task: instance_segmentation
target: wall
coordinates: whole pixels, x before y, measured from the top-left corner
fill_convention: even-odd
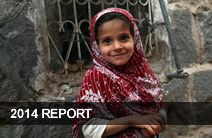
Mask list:
[[[48,85],[43,84],[47,81],[49,74],[49,58],[47,32],[46,22],[45,5],[43,0],[31,0],[27,1],[11,0],[0,0],[0,102],[17,102],[35,101],[33,100],[42,101],[43,98],[46,101],[55,101],[54,97],[51,100],[51,95],[55,95],[48,90]],[[0,125],[0,137],[4,138],[8,138],[35,137],[71,137],[71,126],[53,126],[43,125],[39,126],[25,125]],[[1,113],[1,120],[6,115]],[[1,103],[1,109],[6,108]],[[44,95],[48,95],[50,92],[49,97]],[[49,87],[53,87],[50,84]],[[47,86],[44,90],[43,88]]]
[[[46,14],[45,5],[43,0],[28,0],[23,10],[20,10],[24,1],[4,0],[0,0],[0,63],[0,101],[27,101],[27,99],[41,101],[74,101],[80,89],[81,81],[84,72],[70,73],[69,76],[65,76],[64,72],[60,71],[56,73],[52,72],[50,62],[49,41],[47,35]],[[189,73],[188,79],[168,79],[164,74],[167,72],[175,72],[176,70],[167,35],[164,25],[160,25],[154,32],[153,37],[155,54],[153,59],[149,62],[152,69],[156,75],[163,89],[164,99],[165,102],[212,102],[212,95],[211,91],[212,87],[212,37],[212,17],[212,0],[166,0],[172,26],[174,36],[179,55],[179,59],[184,71]],[[0,126],[0,136],[3,137],[71,137],[71,126]],[[211,137],[212,127],[208,126],[184,125],[169,125],[164,133],[160,137]],[[153,6],[153,11],[154,21],[164,22],[158,1],[154,1]],[[182,116],[183,112],[180,112],[175,118]],[[14,13],[21,13],[17,15]]]
[[[164,26],[159,27],[155,32],[158,44],[156,47],[160,55],[155,56],[157,59],[151,63],[150,62],[152,68],[156,74],[162,85],[164,96],[164,102],[197,102],[200,106],[201,102],[212,102],[212,95],[211,90],[212,78],[211,80],[212,72],[212,60],[211,56],[212,48],[212,43],[211,39],[212,31],[212,1],[206,0],[168,0],[167,3],[167,7],[175,40],[175,43],[178,51],[179,59],[181,65],[185,72],[189,73],[189,77],[186,79],[168,79],[164,77],[164,73],[169,72],[176,72],[176,68],[171,51],[169,44]],[[165,137],[212,137],[212,127],[199,125],[196,123],[193,125],[168,125],[167,130],[163,135]],[[169,112],[169,117],[171,120],[178,119],[184,124],[187,121],[188,117],[182,107],[178,106],[175,110],[169,110],[178,116],[175,116]],[[160,11],[159,3],[155,0],[154,7],[154,17],[156,21],[163,21],[162,14]],[[206,114],[203,112],[201,112],[203,117],[207,118]],[[211,108],[205,108],[209,110]],[[199,109],[195,109],[198,111]]]

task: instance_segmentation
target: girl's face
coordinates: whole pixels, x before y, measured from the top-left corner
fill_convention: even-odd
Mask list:
[[[114,65],[119,66],[126,64],[132,56],[134,51],[134,41],[132,36],[130,32],[130,28],[128,24],[123,21],[119,19],[114,19],[104,23],[99,27],[98,32],[99,48],[102,55],[105,60],[110,63]]]

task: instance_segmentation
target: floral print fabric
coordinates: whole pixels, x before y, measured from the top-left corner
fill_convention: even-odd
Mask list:
[[[95,102],[92,104],[98,108],[98,104],[94,104],[97,102],[104,103],[110,102],[112,103],[117,103],[112,106],[107,106],[99,107],[98,114],[93,113],[91,117],[98,117],[106,119],[111,119],[120,117],[132,114],[138,114],[142,113],[142,110],[148,110],[157,111],[161,108],[162,102],[162,96],[160,86],[148,64],[144,55],[142,44],[139,32],[135,22],[131,14],[127,11],[122,9],[116,8],[108,8],[98,13],[93,19],[90,26],[90,44],[92,48],[93,54],[93,67],[87,71],[83,79],[80,93],[78,99],[78,105],[84,102]],[[115,66],[109,63],[102,57],[100,52],[99,47],[95,39],[95,23],[101,16],[111,12],[119,12],[125,15],[131,22],[133,26],[134,32],[134,51],[133,55],[129,61],[125,65],[121,66]],[[119,137],[138,137],[142,134],[134,128],[130,128],[116,135]],[[129,102],[136,102],[141,103],[150,102],[154,103],[153,106],[148,107],[136,106],[130,107],[125,104],[123,104]],[[78,125],[82,125],[86,121],[80,121],[79,119],[75,119],[73,127],[73,133],[76,137],[79,136],[79,131],[80,130],[76,129]]]

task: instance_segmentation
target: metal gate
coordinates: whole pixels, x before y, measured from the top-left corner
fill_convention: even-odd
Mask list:
[[[151,0],[46,0],[46,5],[48,28],[48,35],[50,42],[50,49],[51,58],[53,66],[58,64],[63,67],[66,73],[75,71],[82,70],[83,68],[88,69],[91,64],[91,60],[92,54],[91,49],[89,43],[89,25],[94,15],[103,9],[110,7],[116,7],[125,9],[129,11],[134,17],[141,34],[142,39],[144,43],[144,50],[147,51],[152,50],[150,27],[152,24],[152,11]]]

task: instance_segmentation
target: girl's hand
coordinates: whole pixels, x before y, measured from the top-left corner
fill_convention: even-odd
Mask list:
[[[164,120],[163,119],[164,119],[162,114],[154,112],[148,111],[144,111],[144,114],[149,115],[151,114],[154,115],[158,116],[162,118],[162,120],[162,122],[160,118],[158,121],[158,122],[154,120],[151,120],[155,123],[154,124],[150,124],[150,126],[154,131],[156,135],[160,133],[162,129],[162,128],[166,127],[164,125]],[[147,137],[150,137],[151,136],[151,132],[146,129],[141,129],[142,134]]]
[[[141,133],[146,137],[150,137],[152,134],[146,129],[141,129]]]
[[[159,125],[144,125],[146,126],[142,126],[145,128],[141,128],[141,132],[144,136],[148,137],[157,135],[157,133],[158,135],[161,129],[161,126]]]
[[[110,120],[103,134],[103,136],[109,136],[117,133],[129,127],[133,127],[140,128],[143,134],[144,135],[148,137],[152,135],[155,135],[159,133],[161,129],[163,123],[163,119],[162,114],[149,111],[144,111],[143,114],[133,115],[126,116],[119,118],[117,118]],[[120,125],[117,125],[118,124]]]
[[[152,134],[150,135],[156,135],[162,130],[160,129],[164,127],[163,123],[164,125],[163,117],[160,113],[156,113],[151,111],[145,111],[144,110],[143,115],[133,115],[131,118],[131,122],[133,127],[142,128],[140,129],[145,129],[150,133]],[[143,130],[140,131],[144,131],[143,132],[144,135],[149,136],[149,134]]]

